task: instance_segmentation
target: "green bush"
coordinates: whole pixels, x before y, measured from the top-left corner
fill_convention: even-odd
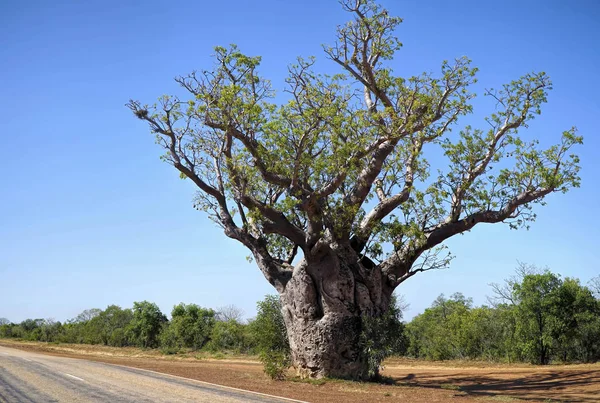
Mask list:
[[[216,322],[215,315],[215,311],[211,309],[206,309],[194,304],[185,304],[181,303],[173,308],[171,322],[169,328],[169,335],[165,336],[170,344],[182,348],[190,348],[196,350],[203,348],[210,339],[211,333]]]
[[[210,336],[210,340],[207,345],[207,349],[213,351],[219,351],[228,350],[238,352],[243,352],[248,350],[248,344],[245,325],[241,324],[235,320],[231,319],[231,320],[220,322],[216,322],[213,327]]]
[[[259,354],[259,358],[263,364],[265,373],[273,379],[284,379],[286,370],[291,366],[291,354],[284,321],[281,309],[281,303],[278,297],[274,296],[266,296],[264,300],[257,303],[257,317],[249,325],[253,341]]]
[[[362,327],[359,344],[360,342],[361,353],[368,364],[368,376],[372,379],[378,379],[381,364],[385,358],[394,355],[400,355],[405,353],[407,342],[404,332],[404,325],[402,322],[402,312],[395,295],[392,295],[389,308],[384,314],[378,317],[362,316]]]
[[[290,366],[291,362],[289,353],[281,351],[262,351],[259,356],[264,368],[264,372],[272,379],[277,380],[285,380],[287,370]]]
[[[119,342],[128,336],[137,346],[145,348],[151,348],[158,347],[159,343],[159,335],[164,323],[167,322],[167,318],[160,310],[156,304],[145,301],[140,302],[134,302],[133,313],[133,317],[127,329],[127,335],[118,333],[115,342]]]
[[[181,350],[181,344],[174,327],[171,322],[168,322],[163,324],[159,339],[160,345],[160,349],[163,354],[174,354]]]
[[[9,338],[14,337],[13,334],[13,329],[15,326],[16,325],[8,324],[2,324],[4,325],[0,325],[0,338]]]

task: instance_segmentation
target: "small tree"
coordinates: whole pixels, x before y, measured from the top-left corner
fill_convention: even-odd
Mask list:
[[[126,334],[126,330],[133,319],[133,312],[129,309],[123,309],[116,305],[110,305],[103,311],[84,324],[83,331],[83,339],[85,343],[96,344],[101,344],[119,347],[128,345],[130,344]]]
[[[578,279],[565,278],[556,291],[556,297],[552,310],[551,331],[557,356],[562,362],[577,361],[589,361],[594,354],[594,343],[600,336],[600,328],[598,318],[598,303],[590,289],[581,285]],[[590,331],[595,324],[597,336],[593,337]]]
[[[455,293],[448,299],[442,294],[433,302],[432,306],[416,317],[407,325],[407,334],[409,342],[408,353],[413,356],[437,360],[457,358],[465,358],[468,354],[468,341],[465,333],[467,317],[472,306],[472,300],[464,297],[461,293]]]
[[[97,308],[93,308],[91,309],[87,309],[82,312],[70,321],[72,323],[83,323],[87,322],[96,317],[102,313],[102,310]]]
[[[598,276],[589,281],[591,282],[589,284],[591,290],[593,291],[597,298],[600,298],[600,276]]]
[[[232,319],[225,321],[217,321],[212,329],[209,342],[207,348],[214,351],[230,351],[241,352],[247,350],[248,342],[246,329],[244,325]]]
[[[215,310],[203,308],[195,304],[186,304],[182,303],[173,307],[171,315],[172,317],[169,329],[173,334],[172,342],[176,343],[177,347],[184,347],[199,350],[209,341],[211,333],[216,322],[216,314]]]
[[[0,326],[0,338],[8,338],[17,337],[16,333],[15,335],[14,329],[18,326],[8,322],[10,323],[5,323],[1,325]]]
[[[260,359],[263,363],[266,373],[271,377],[275,379],[284,379],[286,370],[291,365],[291,354],[284,320],[282,314],[282,306],[279,298],[275,296],[267,295],[264,300],[257,303],[257,316],[249,325],[254,339],[254,343],[258,351]]]
[[[517,308],[517,332],[521,338],[521,345],[524,355],[533,362],[543,365],[548,363],[553,342],[552,335],[552,323],[554,310],[558,297],[557,292],[561,282],[560,278],[546,270],[543,274],[526,275],[521,283],[514,284],[513,293]]]
[[[156,304],[145,301],[140,302],[134,302],[133,311],[133,317],[127,329],[133,342],[137,345],[146,348],[152,348],[159,346],[159,336],[162,329],[163,325],[167,320],[166,316],[162,313]]]
[[[244,316],[244,311],[234,305],[228,305],[217,308],[216,313],[216,317],[217,321],[227,322],[230,321],[234,321],[240,323],[242,323]]]
[[[588,362],[595,360],[600,350],[600,304],[589,288],[581,285],[578,279],[567,278],[563,280],[558,276],[547,269],[541,270],[534,265],[520,263],[517,271],[518,275],[506,281],[504,286],[493,284],[496,297],[491,300],[504,303],[496,305],[496,310],[502,313],[500,322],[504,323],[504,350],[508,357],[529,361],[540,364],[546,364],[551,360],[559,360],[565,362],[579,361]]]
[[[485,223],[505,223],[514,228],[525,227],[534,220],[533,206],[545,203],[546,196],[579,186],[579,158],[570,150],[583,141],[574,128],[563,132],[559,143],[543,150],[536,141],[522,139],[518,132],[540,113],[552,83],[545,73],[530,73],[497,89],[485,90],[497,106],[480,129],[467,125],[455,135],[449,132],[461,116],[472,113],[473,85],[477,71],[466,57],[443,62],[439,73],[400,78],[390,65],[401,45],[393,30],[402,22],[371,0],[341,0],[341,5],[354,19],[338,28],[336,44],[324,47],[325,54],[343,73],[329,76],[314,72],[315,59],[300,59],[289,68],[285,101],[277,106],[271,82],[259,74],[260,57],[245,56],[236,46],[215,48],[215,67],[175,79],[190,95],[189,99],[164,95],[155,106],[131,100],[128,105],[136,117],[146,122],[166,152],[163,158],[199,188],[195,207],[208,213],[227,235],[248,248],[265,277],[280,294],[294,363],[302,376],[368,377],[368,364],[360,350],[361,319],[365,316],[378,317],[388,310],[394,288],[417,273],[447,266],[451,257],[443,250],[445,241]],[[424,154],[437,147],[447,159],[433,177]]]

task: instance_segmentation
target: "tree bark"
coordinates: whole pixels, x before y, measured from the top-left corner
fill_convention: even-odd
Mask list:
[[[292,277],[281,294],[282,309],[292,354],[292,360],[299,376],[314,378],[330,377],[363,380],[367,379],[369,370],[367,359],[361,348],[360,338],[363,315],[376,316],[387,310],[393,290],[384,284],[380,269],[363,264],[356,252],[349,247],[331,247],[327,245],[309,259],[304,259],[295,267]]]

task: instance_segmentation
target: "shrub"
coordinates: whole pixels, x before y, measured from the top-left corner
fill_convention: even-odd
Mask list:
[[[180,347],[185,347],[197,350],[201,349],[210,340],[210,336],[216,321],[215,317],[216,313],[211,309],[206,309],[194,304],[185,304],[181,303],[173,308],[171,315],[172,319],[169,328],[173,333],[168,336],[174,339],[172,343],[176,343]]]
[[[264,372],[272,379],[277,380],[284,380],[285,378],[286,372],[289,367],[291,363],[290,354],[282,351],[262,351],[259,356],[264,368]]]
[[[250,325],[251,333],[260,359],[263,364],[265,373],[273,379],[284,379],[286,370],[291,364],[291,354],[284,321],[281,309],[281,303],[278,297],[274,296],[266,296],[264,300],[257,303],[257,317]]]
[[[247,342],[247,337],[244,325],[231,318],[230,320],[222,322],[216,322],[213,327],[210,336],[210,341],[207,345],[207,349],[214,351],[230,350],[240,352],[247,350],[248,343]]]
[[[402,312],[395,295],[393,295],[391,300],[389,309],[379,317],[371,317],[364,314],[362,318],[362,330],[360,336],[360,342],[361,352],[368,365],[368,377],[374,379],[378,379],[381,365],[384,359],[392,355],[400,355],[405,353],[407,344],[407,340],[404,331],[404,325],[402,322]]]

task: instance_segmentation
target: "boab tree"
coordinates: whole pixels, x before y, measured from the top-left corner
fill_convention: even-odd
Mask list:
[[[370,0],[343,0],[342,5],[354,18],[337,29],[337,42],[324,50],[328,58],[340,67],[341,74],[330,76],[313,72],[314,59],[301,59],[289,68],[285,102],[277,106],[271,83],[257,73],[261,58],[244,55],[235,46],[215,48],[215,68],[175,79],[190,95],[188,99],[165,95],[152,107],[133,100],[127,104],[137,117],[147,122],[166,153],[163,158],[197,186],[196,208],[206,211],[228,236],[246,245],[264,276],[279,291],[295,366],[303,376],[363,378],[367,372],[367,360],[358,343],[364,317],[378,316],[387,309],[395,287],[416,273],[446,266],[451,258],[443,249],[443,242],[482,223],[506,223],[514,228],[526,226],[535,218],[532,208],[554,192],[564,192],[579,185],[578,160],[569,150],[583,141],[573,129],[563,132],[560,144],[542,150],[536,141],[524,141],[516,133],[539,113],[551,84],[545,73],[532,73],[486,94],[497,101],[495,112],[485,119],[484,130],[466,126],[457,134],[449,135],[459,116],[472,112],[470,87],[475,81],[476,70],[465,57],[441,65],[441,73],[401,78],[389,66],[401,45],[393,32],[401,21]],[[448,161],[438,165],[445,168],[432,175],[423,152],[439,147]]]

